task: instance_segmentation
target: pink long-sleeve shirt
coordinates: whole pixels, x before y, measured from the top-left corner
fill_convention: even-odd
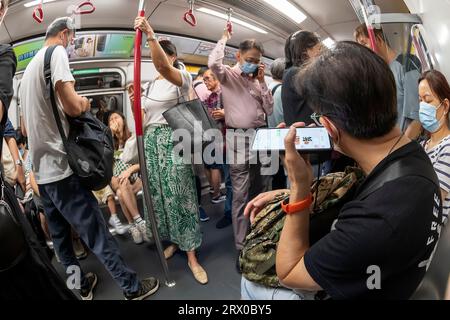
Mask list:
[[[239,66],[231,67],[223,64],[226,41],[221,39],[209,57],[209,67],[217,77],[221,84],[222,90],[226,121],[228,127],[239,129],[245,129],[258,128],[267,125],[267,115],[272,115],[274,102],[271,92],[265,83],[261,83],[257,80],[244,76]]]

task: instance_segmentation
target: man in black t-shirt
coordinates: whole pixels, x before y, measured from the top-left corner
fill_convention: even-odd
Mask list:
[[[407,139],[396,125],[397,115],[395,81],[388,65],[370,50],[356,43],[342,42],[301,71],[297,84],[297,88],[315,111],[334,142],[335,149],[355,159],[367,177],[356,193],[355,198],[344,206],[330,233],[310,247],[309,238],[310,207],[313,201],[310,192],[313,175],[310,164],[295,149],[296,129],[292,127],[286,139],[286,164],[291,185],[291,197],[284,207],[287,215],[278,248],[276,265],[278,278],[286,287],[310,291],[325,291],[332,299],[409,299],[422,281],[431,262],[440,234],[443,221],[439,185],[431,164],[420,145]],[[247,205],[246,213],[253,216],[274,196],[275,192],[262,195]]]

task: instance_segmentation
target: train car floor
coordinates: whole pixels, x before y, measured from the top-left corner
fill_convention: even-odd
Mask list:
[[[207,222],[201,222],[203,237],[202,247],[198,251],[198,260],[208,273],[209,281],[208,285],[200,285],[194,278],[187,264],[186,254],[178,251],[168,262],[171,278],[176,281],[176,286],[171,288],[166,286],[164,274],[157,253],[156,246],[149,244],[135,245],[128,233],[121,236],[116,235],[115,238],[119,244],[122,255],[127,264],[138,273],[140,278],[155,276],[160,280],[160,288],[156,294],[151,296],[150,300],[240,300],[240,283],[241,277],[237,272],[235,266],[237,252],[235,248],[232,226],[221,230],[216,229],[216,224],[223,216],[224,205],[209,205],[210,201],[209,195],[204,195],[203,200],[204,207],[211,219]],[[104,267],[91,252],[86,259],[80,262],[84,272],[93,272],[98,275],[99,281],[94,296],[94,300],[124,300],[123,294]],[[67,278],[63,268],[54,258],[54,265],[63,278]]]

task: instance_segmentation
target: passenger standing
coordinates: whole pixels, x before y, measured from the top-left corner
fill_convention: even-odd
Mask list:
[[[226,190],[226,195],[225,202],[224,217],[216,224],[216,228],[221,229],[225,228],[232,224],[232,205],[233,193],[229,165],[225,160],[223,165],[220,165],[215,163],[211,165],[205,165],[206,169],[211,171],[211,180],[214,194],[213,195],[212,200],[217,199],[216,203],[220,202],[222,195],[220,194],[221,176],[221,170],[223,170],[224,174]],[[204,103],[208,109],[212,117],[216,121],[219,128],[222,132],[224,139],[226,135],[225,113],[224,109],[222,92],[220,83],[215,75],[211,70],[207,70],[204,75],[204,81],[206,86],[211,93],[207,100]],[[224,161],[226,158],[226,152],[224,152]],[[224,148],[226,151],[226,143]]]
[[[418,58],[411,54],[397,54],[389,45],[382,29],[375,29],[376,42],[377,46],[378,54],[389,64],[390,68],[394,75],[396,83],[397,91],[398,124],[403,132],[410,138],[414,140],[420,136],[422,129],[419,117],[419,97],[417,84],[421,74],[421,64]],[[354,37],[357,42],[371,49],[371,44],[366,25],[362,24],[355,30]]]
[[[139,281],[135,272],[127,266],[121,257],[117,243],[109,232],[101,211],[93,194],[82,186],[79,179],[71,170],[53,112],[50,99],[46,98],[46,85],[44,77],[44,59],[47,48],[57,45],[51,60],[51,75],[58,107],[64,130],[67,134],[69,128],[67,116],[76,117],[90,110],[90,104],[88,99],[77,94],[74,88],[74,79],[71,73],[66,48],[71,44],[75,36],[74,24],[71,18],[66,17],[57,19],[51,23],[47,30],[45,44],[28,66],[22,78],[20,94],[23,108],[23,115],[28,136],[35,177],[38,185],[49,227],[56,251],[66,269],[80,266],[72,248],[71,225],[75,229],[89,248],[106,267],[116,282],[122,289],[126,299],[141,300],[157,291],[159,284],[158,280],[154,278]],[[82,274],[80,295],[85,300],[91,300],[98,280],[94,273]]]
[[[230,67],[223,64],[226,43],[232,37],[225,28],[223,36],[209,57],[209,67],[217,77],[221,84],[225,113],[225,121],[228,128],[235,132],[227,132],[227,143],[233,192],[233,203],[232,214],[236,249],[241,251],[249,226],[249,221],[243,214],[245,204],[252,198],[267,188],[261,174],[261,165],[258,159],[255,164],[251,164],[250,157],[250,142],[245,131],[249,129],[255,129],[267,126],[267,116],[273,113],[273,98],[265,80],[265,66],[262,62],[262,56],[264,52],[263,45],[255,40],[246,40],[241,43],[237,55],[238,65]],[[239,260],[238,254],[236,261],[238,266]]]
[[[154,201],[154,207],[158,222],[158,229],[163,240],[168,240],[173,244],[164,251],[166,258],[170,258],[178,248],[187,253],[188,264],[195,278],[200,283],[205,285],[208,281],[207,273],[197,261],[196,252],[202,242],[199,220],[199,212],[193,168],[191,164],[183,164],[181,159],[175,156],[173,150],[173,131],[163,117],[163,113],[172,108],[188,96],[192,85],[191,75],[185,70],[181,70],[177,57],[176,47],[169,41],[165,40],[158,42],[154,32],[146,18],[138,17],[135,22],[135,29],[139,28],[147,37],[154,65],[159,73],[158,77],[150,84],[143,103],[145,114],[145,151],[147,158],[147,168],[150,173],[149,178],[150,191]]]
[[[307,105],[305,100],[297,91],[295,87],[296,81],[296,76],[306,62],[316,57],[321,53],[322,45],[319,37],[314,33],[307,31],[297,31],[291,35],[287,40],[285,46],[286,68],[283,79],[282,94],[282,102],[284,113],[284,118],[285,122],[288,127],[296,122],[300,121],[304,122],[308,125],[314,123],[310,116],[314,113],[308,103]]]
[[[425,130],[429,132],[432,136],[423,145],[432,162],[439,179],[441,188],[442,198],[444,202],[443,207],[443,216],[447,223],[450,211],[450,129],[449,125],[450,101],[450,87],[448,82],[445,77],[441,72],[433,70],[425,72],[420,79],[419,91],[420,101],[420,121]]]
[[[205,67],[202,67],[199,71],[194,81],[193,82],[193,88],[196,95],[200,100],[201,101],[205,101],[211,93],[207,88],[204,82],[204,73],[209,69]]]
[[[269,86],[270,91],[271,90],[274,101],[273,111],[272,115],[268,116],[268,124],[269,128],[276,128],[284,122],[284,114],[282,100],[282,94],[283,78],[285,70],[286,64],[286,60],[283,58],[279,58],[274,61],[270,69],[273,81]]]
[[[286,60],[283,58],[279,58],[274,61],[271,67],[271,71],[272,77],[274,81],[268,86],[271,91],[274,99],[274,105],[273,114],[268,117],[268,122],[269,128],[276,128],[284,123],[284,113],[282,101],[282,97],[283,77],[285,70],[286,64]],[[279,158],[278,172],[272,177],[272,190],[286,189],[287,185],[287,178],[283,164],[281,158]]]
[[[76,298],[59,276],[37,238],[32,228],[21,210],[10,186],[6,185],[2,191],[2,214],[0,221],[0,281],[1,285],[0,296],[0,301],[27,300],[37,299],[44,300],[75,300]],[[0,44],[0,151],[3,147],[3,136],[9,108],[14,94],[13,79],[16,71],[17,61],[13,49],[8,45]],[[0,28],[8,10],[9,0],[0,0]],[[5,204],[11,209],[8,215]]]

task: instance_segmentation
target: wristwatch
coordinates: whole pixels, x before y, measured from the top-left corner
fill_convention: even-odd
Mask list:
[[[15,163],[15,165],[21,166],[22,168],[23,164],[23,161],[21,160],[16,160]]]
[[[152,35],[147,37],[147,41],[149,42],[150,41],[156,41],[157,39],[155,36],[155,34]]]

